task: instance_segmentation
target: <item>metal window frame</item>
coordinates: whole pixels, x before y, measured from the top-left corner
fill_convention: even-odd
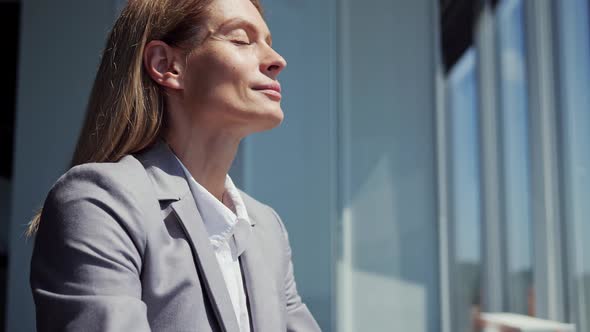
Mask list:
[[[337,331],[348,332],[353,332],[354,328],[353,290],[352,269],[353,258],[352,237],[352,217],[344,202],[350,201],[352,192],[350,180],[352,172],[351,167],[351,139],[349,134],[352,126],[351,119],[351,95],[347,92],[351,90],[350,84],[352,75],[350,71],[352,61],[351,54],[352,47],[348,36],[352,25],[349,20],[350,14],[350,0],[338,0],[337,8],[338,13],[336,23],[338,33],[336,42],[338,75],[337,86],[337,106],[338,112],[337,123],[337,145],[338,175],[337,183],[338,187],[337,208],[339,212],[339,221],[335,227],[335,233],[334,238],[339,238],[334,245],[334,264],[335,294],[333,298],[333,325]]]
[[[528,94],[529,131],[531,176],[531,214],[533,222],[533,270],[536,316],[563,322],[567,313],[565,272],[568,266],[566,260],[562,258],[564,253],[561,188],[559,153],[559,118],[557,112],[555,53],[555,19],[551,12],[556,4],[550,0],[524,0],[525,51],[527,55],[526,73]],[[484,275],[483,285],[484,296],[483,309],[487,311],[502,311],[506,309],[506,257],[503,192],[502,184],[503,154],[501,140],[502,134],[499,80],[499,55],[495,15],[490,0],[480,0],[481,8],[474,29],[474,42],[476,47],[481,141],[480,171],[482,184],[482,252]],[[450,222],[452,198],[449,192],[451,186],[449,178],[450,161],[447,156],[452,148],[449,141],[448,109],[440,106],[437,110],[437,137],[439,189],[439,208],[441,263],[441,285],[442,304],[441,313],[446,331],[454,326],[452,319],[453,312],[445,304],[452,308],[452,297],[453,285],[450,279],[449,262],[452,258]]]
[[[501,209],[501,190],[499,178],[501,170],[501,156],[499,136],[500,125],[498,95],[498,63],[496,48],[497,41],[495,23],[491,1],[480,0],[474,27],[474,41],[478,100],[480,147],[481,151],[479,164],[481,199],[480,205],[481,209],[482,269],[483,310],[500,311],[504,308],[503,272],[504,268],[503,254],[501,219],[503,215]],[[448,100],[440,96],[437,110],[437,172],[438,178],[440,255],[441,315],[443,332],[455,331],[459,325],[456,320],[454,294],[459,285],[455,285],[451,277],[453,271],[452,262],[454,258],[453,244],[455,240],[452,229],[453,221],[452,169],[453,163],[450,157],[453,151]],[[447,88],[444,92],[445,97],[449,95]]]
[[[560,110],[560,130],[559,135],[561,146],[561,165],[563,220],[562,225],[565,235],[563,249],[567,256],[567,264],[565,277],[566,311],[565,316],[567,320],[575,323],[580,330],[587,330],[590,326],[590,318],[582,312],[586,300],[584,290],[579,288],[575,278],[583,267],[585,259],[583,249],[579,247],[584,235],[579,225],[587,222],[578,210],[580,205],[584,203],[584,197],[580,197],[576,189],[586,185],[587,181],[580,183],[579,178],[575,178],[575,167],[579,167],[578,155],[583,147],[579,142],[584,142],[582,131],[586,128],[579,128],[580,124],[587,124],[590,119],[589,115],[575,112],[576,108],[586,109],[590,103],[590,97],[586,95],[585,86],[579,86],[576,78],[580,75],[584,76],[587,82],[590,78],[590,64],[587,59],[590,51],[590,1],[584,0],[582,9],[577,1],[559,1],[554,3],[555,40],[556,60],[557,104]],[[579,68],[579,58],[586,59]],[[587,45],[580,47],[580,40]],[[581,48],[585,53],[578,52]]]
[[[453,326],[452,312],[453,304],[452,298],[454,287],[452,281],[452,268],[451,263],[454,256],[452,248],[451,209],[452,196],[450,191],[452,180],[450,158],[451,149],[448,99],[449,92],[447,87],[441,59],[437,63],[436,88],[437,100],[435,113],[436,135],[436,153],[437,202],[439,253],[439,277],[441,332],[449,332],[454,331]]]
[[[504,206],[502,198],[503,187],[502,176],[503,154],[501,142],[501,113],[499,99],[500,95],[499,82],[499,62],[497,48],[497,36],[496,21],[491,1],[481,1],[481,10],[475,26],[475,43],[477,51],[478,63],[477,72],[479,80],[478,90],[479,94],[481,147],[480,158],[482,222],[482,235],[483,289],[484,297],[482,303],[483,310],[490,312],[499,312],[504,310],[506,300],[504,283],[505,269],[505,244],[504,237],[505,231],[503,226]]]
[[[448,328],[448,332],[461,330],[462,323],[457,310],[458,304],[457,291],[465,286],[458,283],[452,276],[458,273],[456,264],[457,254],[455,243],[457,239],[455,232],[457,215],[455,203],[456,195],[454,167],[457,167],[454,157],[456,150],[454,143],[453,133],[455,129],[453,109],[453,103],[451,87],[455,70],[461,71],[460,77],[465,74],[467,66],[477,74],[477,51],[472,45],[462,56],[455,65],[460,67],[449,71],[446,81],[444,106],[437,109],[437,142],[438,156],[437,165],[439,180],[438,184],[439,188],[439,230],[441,239],[439,244],[440,256],[447,256],[441,259],[441,305],[449,308],[441,307],[441,316],[443,320],[443,328]],[[463,59],[471,52],[470,56],[471,60]],[[469,61],[468,66],[464,61]],[[476,154],[475,158],[480,158]],[[447,195],[446,199],[443,195]]]
[[[497,5],[497,9],[494,15],[495,19],[496,37],[497,45],[496,52],[498,80],[498,110],[500,124],[499,125],[499,137],[501,157],[500,174],[503,185],[501,198],[502,202],[502,238],[507,239],[510,230],[508,212],[509,204],[507,201],[508,197],[506,194],[509,190],[508,180],[506,176],[508,171],[508,166],[506,158],[507,154],[507,148],[510,143],[506,140],[507,134],[505,126],[507,122],[504,101],[504,91],[502,74],[504,64],[502,57],[503,49],[501,43],[501,32],[500,11],[504,9],[510,10],[514,10],[517,6],[522,5],[523,15],[522,19],[523,39],[523,45],[525,57],[528,57],[528,51],[526,43],[526,18],[524,12],[525,0],[503,0]],[[509,240],[504,240],[501,250],[503,271],[502,287],[504,296],[503,311],[512,313],[510,293],[511,292],[509,267],[512,250]],[[531,254],[531,270],[533,267],[534,252],[533,248],[534,236],[534,227],[530,209],[530,195],[528,201],[528,209],[531,226],[530,228]],[[526,125],[530,125],[529,116],[530,107],[529,98],[530,100],[529,92],[527,89],[526,94]],[[530,189],[531,181],[531,174],[527,174],[527,185]],[[526,150],[530,144],[528,135],[526,138]],[[528,163],[526,166],[530,167],[530,155],[527,155]],[[526,74],[528,69],[525,64],[524,73]],[[524,63],[529,63],[526,58]],[[533,278],[533,284],[537,281]],[[529,83],[527,79],[526,87]]]
[[[530,138],[531,176],[531,210],[534,226],[534,263],[533,267],[536,316],[552,320],[561,321],[565,320],[564,280],[565,260],[563,259],[561,222],[560,185],[558,158],[558,122],[555,86],[554,33],[554,22],[552,14],[553,0],[524,0],[526,51],[528,55],[527,68],[527,75],[529,94]]]

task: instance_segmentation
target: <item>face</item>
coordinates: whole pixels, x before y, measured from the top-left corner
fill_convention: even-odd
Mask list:
[[[285,60],[273,50],[269,29],[254,5],[248,0],[213,0],[206,24],[209,34],[207,38],[189,54],[184,77],[183,100],[197,123],[205,124],[210,128],[240,130],[243,134],[270,129],[278,125],[284,119],[280,103],[281,99],[280,85],[277,80],[278,75],[286,65]]]

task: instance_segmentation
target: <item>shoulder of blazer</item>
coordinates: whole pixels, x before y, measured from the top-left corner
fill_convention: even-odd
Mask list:
[[[49,191],[44,203],[40,227],[42,227],[44,215],[59,216],[65,214],[77,214],[82,218],[88,211],[83,209],[88,203],[95,205],[108,212],[125,230],[131,236],[138,247],[145,248],[146,238],[143,224],[146,220],[147,211],[153,211],[154,206],[151,184],[141,163],[132,156],[126,156],[117,162],[89,163],[74,166],[59,178]],[[59,222],[58,219],[51,222]],[[60,218],[66,220],[71,218]]]
[[[53,187],[59,186],[63,182],[69,181],[73,178],[86,177],[99,179],[100,178],[119,178],[122,180],[126,179],[130,181],[136,180],[143,180],[145,177],[140,174],[137,174],[138,168],[144,169],[142,165],[135,157],[128,155],[116,162],[94,162],[77,165],[71,168],[58,178]]]
[[[129,194],[130,199],[138,195],[145,194],[148,177],[142,165],[135,157],[129,155],[116,162],[86,163],[72,167],[57,180],[50,190],[50,194],[54,192],[69,193],[67,192],[77,191],[78,187],[84,186],[90,191],[84,192],[78,192],[78,194],[94,194],[93,188],[95,191],[105,190],[114,195]]]

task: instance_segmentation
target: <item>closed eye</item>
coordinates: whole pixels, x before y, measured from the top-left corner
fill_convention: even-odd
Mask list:
[[[242,40],[232,40],[232,43],[239,45],[250,45],[252,44],[248,41]]]

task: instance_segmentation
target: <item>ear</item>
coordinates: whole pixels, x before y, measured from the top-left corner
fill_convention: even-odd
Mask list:
[[[149,76],[157,83],[164,87],[176,90],[181,90],[184,88],[181,74],[182,70],[182,65],[175,49],[174,49],[162,41],[158,40],[152,40],[144,47],[143,62],[144,66]]]

